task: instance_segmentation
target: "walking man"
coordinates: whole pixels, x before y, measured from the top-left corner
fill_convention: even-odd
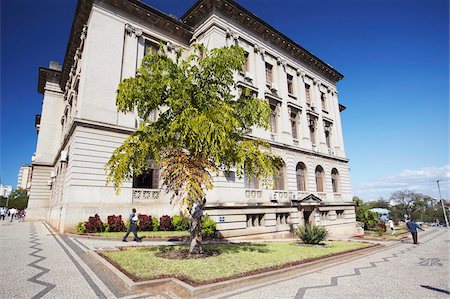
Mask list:
[[[12,222],[14,217],[16,216],[14,215],[18,212],[17,211],[14,207],[9,210],[10,214],[10,222]]]
[[[394,224],[394,223],[391,218],[389,221],[388,219],[388,223],[391,231],[391,235],[396,235]]]
[[[0,210],[0,218],[1,220],[5,220],[6,210],[4,207],[1,207]]]
[[[123,238],[123,242],[127,242],[127,238],[131,231],[134,235],[134,241],[139,242],[141,242],[141,238],[138,237],[137,233],[136,224],[138,220],[138,216],[136,214],[136,209],[134,208],[133,207],[132,212],[129,217],[130,225],[127,231],[125,236]]]
[[[418,228],[423,231],[423,229],[416,223],[411,219],[409,219],[409,221],[407,223],[408,230],[410,231],[412,235],[413,241],[414,244],[418,244],[418,239],[417,228]]]

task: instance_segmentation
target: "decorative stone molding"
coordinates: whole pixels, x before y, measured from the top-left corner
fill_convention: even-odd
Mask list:
[[[137,37],[143,36],[142,35],[142,30],[137,28],[133,26],[128,23],[126,24],[125,25],[125,33],[126,31],[127,35],[132,36],[133,34]]]
[[[80,38],[82,41],[86,39],[87,33],[87,27],[88,29],[87,25],[84,25],[82,30],[82,34],[81,32]]]
[[[167,41],[166,46],[167,51],[170,52],[175,51],[176,53],[179,49],[179,46],[176,45],[169,41]]]

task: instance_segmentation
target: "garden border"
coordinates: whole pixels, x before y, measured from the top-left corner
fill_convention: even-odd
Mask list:
[[[309,260],[303,263],[294,266],[287,264],[275,270],[270,270],[265,272],[237,278],[232,278],[227,280],[194,286],[174,277],[162,278],[139,281],[135,281],[128,276],[124,270],[116,267],[101,255],[102,251],[98,252],[89,249],[88,253],[97,260],[119,278],[130,291],[135,291],[150,288],[156,288],[167,287],[181,289],[183,293],[190,297],[194,297],[218,294],[223,292],[241,287],[258,284],[264,282],[292,276],[319,268],[324,267],[353,258],[362,256],[382,249],[386,246],[379,244],[376,244],[363,248],[354,249]]]

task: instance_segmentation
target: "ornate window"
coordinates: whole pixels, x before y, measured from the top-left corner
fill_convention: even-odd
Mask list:
[[[157,53],[159,51],[159,47],[158,44],[155,43],[148,40],[145,40],[145,44],[144,55],[148,55],[153,53]]]
[[[310,90],[310,86],[309,84],[305,84],[305,88],[306,102],[309,104],[311,104],[311,97]]]
[[[333,168],[331,173],[331,177],[332,187],[334,193],[338,193],[339,191],[339,173],[337,169],[335,168]]]
[[[285,188],[284,176],[285,172],[285,165],[283,165],[279,170],[278,174],[273,177],[273,186],[274,190],[284,190]]]
[[[306,191],[306,167],[304,163],[300,162],[299,162],[296,167],[296,172],[297,186],[297,190],[300,191]]]
[[[326,96],[324,92],[321,92],[321,97],[322,109],[323,111],[327,111],[327,109]]]
[[[143,173],[139,175],[133,175],[133,183],[132,187],[134,188],[151,189],[159,189],[159,169],[155,162],[151,159],[149,169]]]
[[[287,75],[287,85],[288,93],[290,94],[294,94],[293,77],[292,75],[288,74]]]
[[[244,55],[245,57],[245,61],[243,65],[243,69],[244,75],[248,72],[249,72],[250,68],[249,67],[249,53],[247,52],[246,51]]]
[[[291,126],[292,138],[297,139],[298,139],[298,128],[297,117],[298,113],[296,112],[291,112],[291,116],[290,120],[291,122]]]
[[[272,75],[272,71],[273,67],[271,64],[267,63],[265,63],[266,82],[267,84],[271,85],[273,79]]]
[[[324,130],[326,143],[328,148],[331,148],[331,127],[332,129],[331,123],[325,121],[324,124]]]
[[[244,174],[244,187],[247,189],[259,189],[259,181],[258,177],[253,175],[254,176],[248,176],[245,172]]]
[[[316,122],[317,120],[315,116],[309,115],[309,123],[310,139],[312,144],[315,145],[316,143]]]
[[[323,168],[320,165],[316,167],[315,171],[316,189],[317,192],[324,192],[324,188],[323,183],[324,182],[323,178],[324,172]]]
[[[274,105],[270,105],[272,112],[269,118],[269,122],[270,132],[273,133],[277,133],[277,107]]]

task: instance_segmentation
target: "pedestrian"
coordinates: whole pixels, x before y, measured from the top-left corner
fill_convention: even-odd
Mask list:
[[[418,240],[417,229],[418,228],[423,231],[423,229],[416,223],[411,219],[409,219],[409,221],[407,223],[407,227],[409,231],[410,231],[412,235],[413,241],[414,244],[418,244]]]
[[[0,218],[1,220],[5,220],[6,210],[6,208],[2,207],[0,209]]]
[[[391,231],[391,235],[396,235],[394,224],[394,223],[391,218],[390,220],[389,218],[388,223]]]
[[[12,222],[14,217],[17,212],[17,211],[14,207],[9,210],[10,216],[10,222]]]
[[[127,242],[127,238],[131,231],[134,235],[134,241],[138,242],[142,242],[141,241],[142,238],[138,237],[137,232],[136,225],[138,220],[138,216],[136,214],[136,209],[134,208],[133,207],[132,212],[129,217],[130,225],[122,241],[125,242]]]

